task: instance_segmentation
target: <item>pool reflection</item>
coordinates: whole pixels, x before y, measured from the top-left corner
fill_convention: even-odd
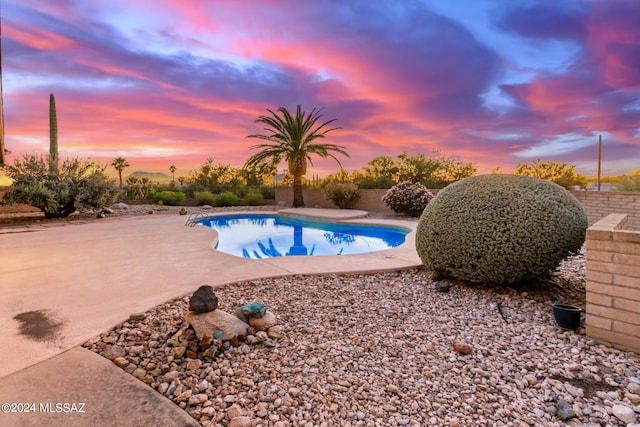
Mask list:
[[[216,229],[219,235],[216,249],[232,255],[257,259],[287,256],[342,255],[364,253],[387,249],[402,244],[408,231],[400,228],[309,221],[295,218],[261,215],[236,215],[209,218],[200,221],[201,224]]]

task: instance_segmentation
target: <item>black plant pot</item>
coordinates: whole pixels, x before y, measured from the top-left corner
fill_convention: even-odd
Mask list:
[[[563,329],[576,331],[580,325],[582,309],[574,306],[562,304],[553,304],[553,312],[555,320],[558,326]]]

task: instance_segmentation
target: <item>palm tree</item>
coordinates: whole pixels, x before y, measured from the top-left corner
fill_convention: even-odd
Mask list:
[[[313,143],[315,139],[324,138],[326,134],[339,128],[325,128],[337,119],[330,120],[317,125],[318,121],[323,117],[315,107],[308,115],[300,109],[302,105],[298,105],[294,118],[284,106],[277,109],[281,116],[272,110],[267,109],[271,116],[260,115],[255,123],[262,123],[268,126],[263,130],[270,132],[266,135],[254,134],[246,137],[266,140],[270,142],[251,146],[250,149],[260,149],[261,151],[251,156],[244,165],[245,169],[256,169],[260,171],[270,167],[276,166],[283,160],[287,161],[289,173],[293,176],[293,207],[299,207],[304,206],[302,190],[302,178],[307,170],[307,161],[313,165],[310,155],[314,154],[324,158],[331,157],[342,167],[341,163],[332,152],[334,152],[350,157],[343,147],[338,145]]]
[[[120,189],[123,189],[122,172],[125,168],[130,166],[128,162],[122,157],[117,157],[119,158],[115,158],[111,164],[118,172],[119,174],[119,179]]]

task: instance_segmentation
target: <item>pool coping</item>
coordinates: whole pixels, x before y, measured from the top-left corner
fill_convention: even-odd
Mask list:
[[[236,257],[246,260],[255,260],[255,258],[247,258],[216,250],[219,239],[219,233],[215,228],[206,226],[199,223],[209,218],[250,215],[255,216],[266,216],[271,217],[275,216],[293,218],[318,222],[341,224],[351,224],[365,226],[382,226],[390,228],[397,228],[407,231],[404,242],[396,247],[370,252],[359,254],[336,255],[300,256],[302,258],[308,257],[317,258],[325,258],[333,256],[347,256],[352,257],[358,255],[365,255],[369,253],[392,251],[406,245],[409,238],[409,234],[415,233],[416,222],[400,221],[389,219],[381,219],[367,218],[368,212],[364,211],[335,210],[339,212],[330,215],[322,216],[323,209],[317,208],[297,208],[295,209],[285,209],[277,211],[250,211],[216,212],[209,214],[205,212],[195,212],[199,215],[195,218],[189,217],[185,222],[185,226],[191,226],[195,227],[202,226],[213,232],[214,238],[211,247],[219,253]],[[280,257],[267,257],[259,259],[264,260],[275,259]],[[415,247],[415,241],[412,237],[410,246]],[[386,254],[392,257],[395,252]],[[396,252],[398,253],[404,253],[404,250]],[[289,256],[284,256],[281,258],[289,258]]]

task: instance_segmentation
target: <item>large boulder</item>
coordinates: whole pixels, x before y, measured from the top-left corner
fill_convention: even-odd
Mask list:
[[[188,312],[185,316],[185,320],[194,330],[198,339],[201,341],[207,337],[213,337],[217,331],[222,332],[222,339],[226,341],[242,336],[246,336],[249,325],[236,317],[221,310],[213,311],[199,314],[192,311]]]
[[[196,313],[201,313],[210,312],[216,310],[218,306],[218,298],[214,293],[212,287],[208,285],[201,285],[194,293],[191,297],[189,303],[189,309]]]

